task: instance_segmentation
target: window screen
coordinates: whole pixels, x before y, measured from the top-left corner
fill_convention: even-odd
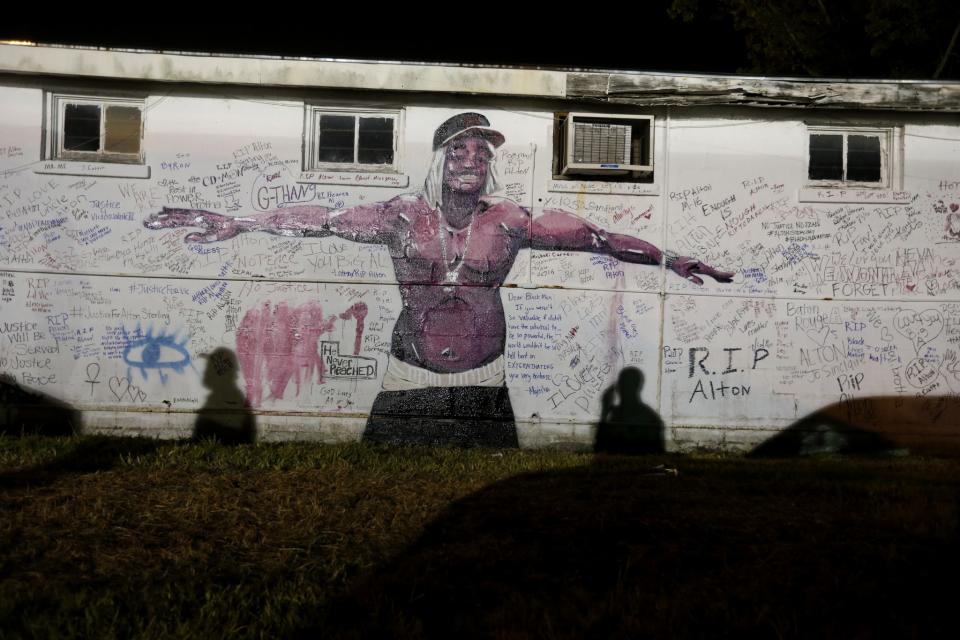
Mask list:
[[[313,152],[311,160],[312,168],[338,168],[363,171],[396,170],[397,158],[397,129],[400,112],[395,111],[359,112],[328,112],[318,107],[311,107],[312,120],[311,145]]]
[[[100,150],[100,127],[101,109],[100,105],[78,104],[66,104],[64,112],[63,134],[64,138],[64,149],[74,151],[89,151],[96,152]]]
[[[809,151],[808,180],[827,181],[839,183],[855,183],[867,186],[871,183],[881,187],[887,179],[885,166],[884,149],[890,140],[888,131],[874,129],[868,131],[846,130],[826,126],[824,129],[809,131]]]
[[[815,134],[810,136],[809,149],[810,156],[809,167],[809,180],[843,180],[843,135],[823,135]]]
[[[393,119],[380,117],[372,118],[363,117],[359,119],[359,127],[357,161],[362,164],[392,164],[394,159],[393,140]]]
[[[847,139],[848,146],[846,179],[851,181],[868,182],[881,182],[881,148],[879,136],[849,135]]]
[[[55,128],[54,139],[58,141],[51,153],[60,159],[106,162],[137,163],[142,161],[143,103],[137,100],[87,96],[72,96],[54,95],[52,99],[53,119],[50,125]]]
[[[109,153],[139,154],[140,150],[141,130],[141,111],[138,107],[118,106],[107,106],[105,115],[104,128],[104,150]]]
[[[356,122],[355,116],[329,115],[323,115],[319,117],[318,137],[318,158],[319,162],[354,163],[355,126]]]

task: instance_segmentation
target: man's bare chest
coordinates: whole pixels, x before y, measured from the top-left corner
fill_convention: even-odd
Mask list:
[[[421,282],[471,284],[491,286],[499,285],[512,266],[520,245],[516,235],[504,224],[498,224],[496,220],[476,216],[467,227],[457,229],[438,221],[432,224],[428,221],[412,227],[400,236],[398,245],[392,251],[396,275],[400,283],[417,283]]]

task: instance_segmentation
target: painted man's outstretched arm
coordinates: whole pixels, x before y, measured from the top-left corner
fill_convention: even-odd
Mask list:
[[[544,214],[533,219],[531,232],[530,247],[536,249],[584,251],[609,255],[626,262],[658,265],[664,263],[671,271],[696,284],[704,284],[701,275],[710,277],[719,282],[731,282],[733,273],[717,270],[691,257],[679,256],[667,251],[662,251],[653,244],[632,236],[606,231],[571,213],[559,210],[546,210]]]
[[[320,206],[306,205],[286,207],[254,215],[234,217],[196,209],[164,208],[161,212],[150,215],[144,222],[145,227],[152,229],[183,227],[198,227],[203,230],[185,235],[184,241],[206,243],[227,240],[241,233],[257,231],[288,237],[323,237],[333,235],[356,242],[376,243],[387,242],[387,236],[395,227],[388,202],[338,209],[331,209]]]

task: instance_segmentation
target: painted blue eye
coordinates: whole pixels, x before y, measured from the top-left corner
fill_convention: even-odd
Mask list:
[[[153,335],[149,331],[145,336],[128,341],[123,353],[123,359],[129,367],[140,369],[142,377],[147,379],[147,371],[151,369],[157,370],[161,380],[165,379],[164,372],[165,368],[180,373],[187,367],[192,365],[190,355],[185,346],[187,339],[178,342],[175,335]]]

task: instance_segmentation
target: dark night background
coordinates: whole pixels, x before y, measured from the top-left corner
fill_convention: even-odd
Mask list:
[[[960,79],[960,2],[953,0],[773,0],[759,4],[749,0],[658,0],[632,5],[580,5],[521,8],[537,17],[519,21],[520,7],[482,4],[468,17],[423,7],[407,13],[395,5],[388,9],[331,8],[330,3],[304,13],[292,9],[285,13],[251,5],[253,17],[241,23],[224,18],[196,19],[191,11],[170,8],[129,23],[109,24],[80,15],[66,22],[62,12],[54,23],[37,18],[5,19],[0,29],[1,39],[22,39],[42,43],[216,53],[579,68],[622,69],[671,72],[729,73],[807,77],[941,79]]]

